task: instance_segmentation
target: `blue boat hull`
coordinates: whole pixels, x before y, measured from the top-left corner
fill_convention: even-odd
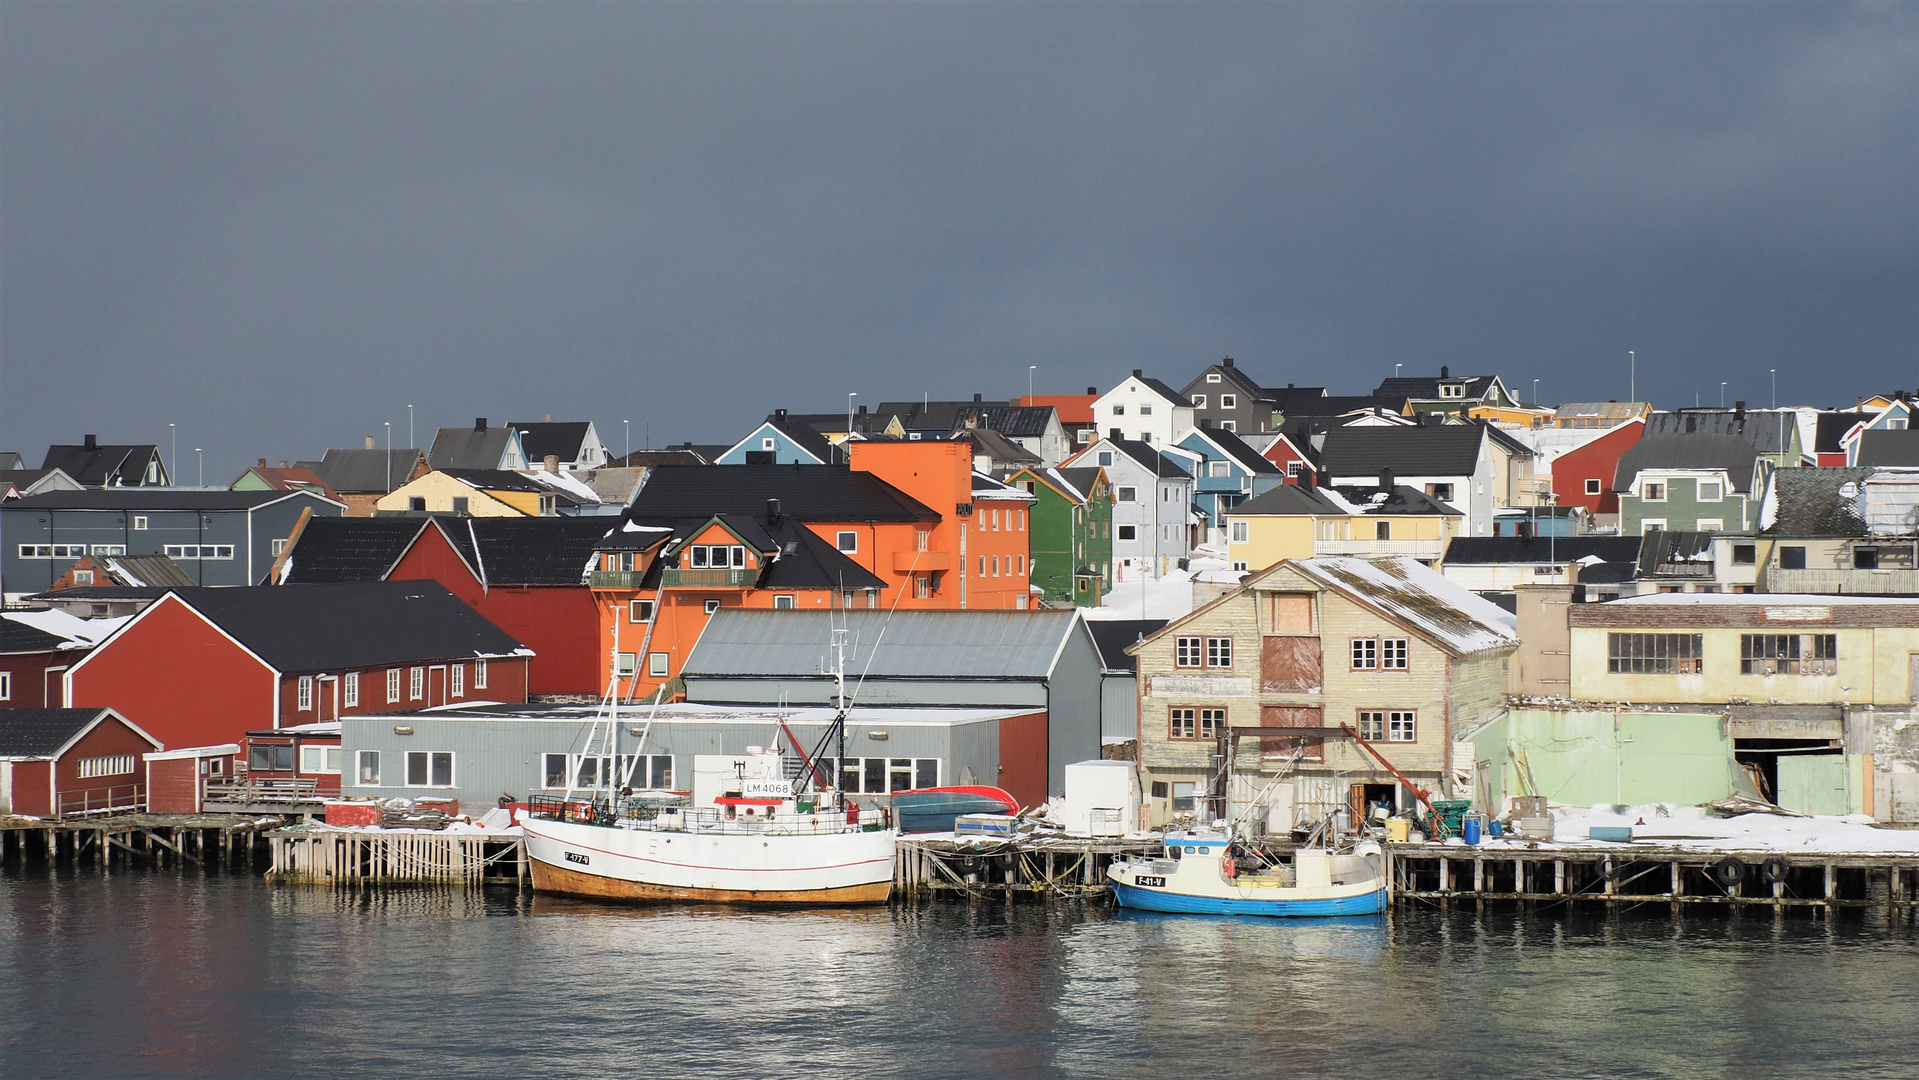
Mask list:
[[[951,832],[958,816],[969,814],[1011,814],[1018,808],[1004,800],[966,792],[928,790],[896,793],[891,800],[898,829],[906,833]]]
[[[1281,917],[1347,916],[1375,914],[1385,910],[1385,887],[1359,896],[1317,900],[1256,900],[1193,896],[1156,889],[1146,889],[1114,881],[1113,886],[1118,903],[1123,907],[1160,912],[1220,915],[1251,915]]]

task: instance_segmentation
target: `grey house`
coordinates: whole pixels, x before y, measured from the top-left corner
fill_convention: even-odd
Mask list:
[[[264,576],[303,511],[319,516],[339,516],[345,504],[308,491],[164,489],[127,487],[50,493],[10,501],[0,508],[0,535],[6,539],[0,554],[0,574],[7,599],[47,590],[81,555],[112,556],[166,555],[198,585],[240,586],[255,583]]]
[[[689,701],[700,703],[809,706],[831,704],[835,682],[830,675],[835,631],[844,631],[848,694],[857,705],[1045,710],[1044,741],[1024,751],[1044,760],[1045,792],[1063,792],[1065,765],[1100,757],[1102,659],[1093,636],[1076,611],[774,611],[722,608],[713,615],[682,670]],[[1017,774],[1037,761],[1000,762],[1005,771]]]
[[[341,719],[343,797],[458,799],[463,812],[480,813],[505,797],[518,801],[537,791],[604,789],[606,781],[639,789],[689,790],[697,755],[743,756],[750,747],[783,748],[797,765],[794,744],[810,758],[819,749],[823,771],[839,774],[839,787],[860,797],[913,788],[1002,783],[1002,745],[1041,725],[1033,710],[858,707],[849,713],[843,762],[833,760],[834,747],[819,746],[835,715],[831,709],[679,704],[659,707],[627,706],[616,716],[617,745],[608,745],[605,726],[593,731],[601,710],[592,706],[489,705]]]

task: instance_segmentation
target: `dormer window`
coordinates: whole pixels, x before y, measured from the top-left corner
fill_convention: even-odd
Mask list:
[[[1454,383],[1452,384],[1441,384],[1438,389],[1440,399],[1456,399],[1463,398],[1465,388],[1464,384]]]

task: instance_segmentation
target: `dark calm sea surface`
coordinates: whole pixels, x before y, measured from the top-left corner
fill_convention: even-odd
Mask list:
[[[1285,921],[1132,915],[1101,905],[942,904],[914,909],[758,914],[714,910],[612,908],[544,898],[407,890],[354,893],[267,885],[253,877],[117,872],[110,878],[0,869],[0,1076],[11,1077],[1055,1077],[1919,1077],[1919,928],[1879,911],[1825,920],[1703,912],[1473,914],[1424,911],[1351,921]]]

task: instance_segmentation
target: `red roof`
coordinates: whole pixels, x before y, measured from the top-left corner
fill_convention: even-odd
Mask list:
[[[1020,405],[1038,407],[1052,406],[1063,424],[1094,424],[1093,406],[1099,395],[1037,395],[1020,397]]]
[[[268,467],[263,463],[247,469],[273,490],[311,490],[321,492],[327,497],[337,500],[338,496],[320,477],[309,469],[298,467]]]

